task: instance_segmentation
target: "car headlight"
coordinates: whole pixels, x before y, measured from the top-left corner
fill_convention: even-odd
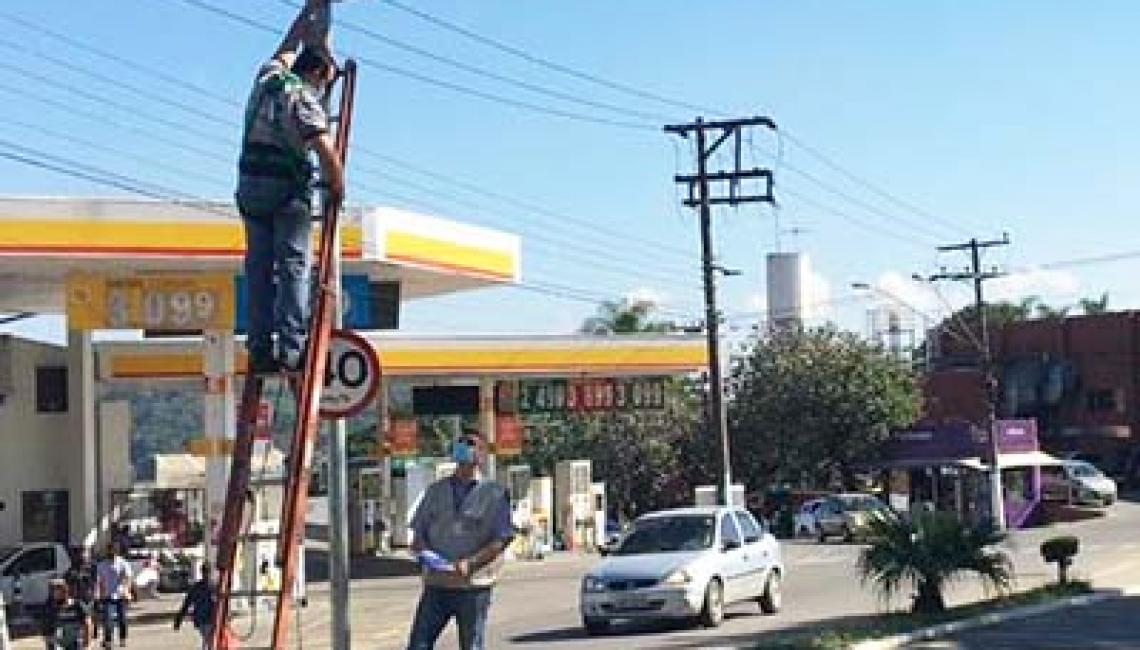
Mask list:
[[[591,592],[606,591],[606,584],[604,580],[591,576],[586,576],[583,580],[582,587],[584,591]]]
[[[692,577],[688,572],[683,569],[677,569],[668,575],[662,582],[663,584],[670,585],[685,585],[692,581]]]

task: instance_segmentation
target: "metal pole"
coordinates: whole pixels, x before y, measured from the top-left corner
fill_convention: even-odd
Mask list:
[[[993,370],[988,328],[982,286],[984,277],[981,271],[979,245],[976,239],[970,241],[972,266],[974,277],[975,308],[978,314],[981,340],[982,379],[986,409],[986,423],[989,443],[990,465],[991,514],[996,531],[1002,531],[1006,529],[1002,474],[1000,463],[1000,453],[999,436],[996,423],[996,412]]]
[[[722,504],[731,505],[732,476],[731,472],[730,449],[724,405],[723,384],[720,364],[719,343],[719,316],[716,303],[715,269],[711,228],[711,213],[707,175],[706,138],[705,130],[702,126],[702,120],[698,119],[696,131],[697,155],[697,185],[700,208],[700,220],[702,255],[702,267],[706,308],[706,328],[709,376],[710,410],[708,420],[712,430],[720,439],[722,460]]]
[[[351,580],[348,543],[348,510],[347,487],[348,482],[347,443],[347,433],[344,419],[335,419],[331,425],[329,476],[329,549],[332,629],[331,634],[332,647],[338,650],[349,650],[351,644],[349,586]],[[341,255],[339,232],[334,236],[334,269],[332,287],[334,294],[340,298],[341,284]],[[339,298],[334,308],[334,326],[338,328],[342,326],[343,315]]]

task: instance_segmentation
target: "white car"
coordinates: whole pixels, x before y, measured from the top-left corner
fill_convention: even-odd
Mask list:
[[[819,509],[826,499],[820,498],[812,499],[803,503],[794,518],[794,528],[795,536],[800,537],[815,537],[818,532],[818,519]]]
[[[1096,504],[1111,505],[1118,497],[1116,484],[1114,480],[1106,476],[1092,464],[1079,460],[1063,460],[1059,466],[1043,467],[1043,487],[1047,499],[1082,504]]]
[[[619,544],[608,553],[608,557],[585,576],[581,585],[580,612],[587,634],[604,632],[616,620],[690,619],[710,627],[722,623],[727,605],[743,601],[756,601],[764,613],[775,613],[781,608],[781,582],[784,572],[778,543],[745,509],[708,506],[663,511],[642,516],[627,529]]]

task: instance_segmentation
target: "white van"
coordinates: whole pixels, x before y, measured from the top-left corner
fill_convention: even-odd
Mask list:
[[[1043,487],[1045,499],[1077,504],[1110,505],[1117,500],[1117,486],[1114,480],[1106,476],[1092,464],[1079,460],[1063,460],[1060,465],[1043,467]]]

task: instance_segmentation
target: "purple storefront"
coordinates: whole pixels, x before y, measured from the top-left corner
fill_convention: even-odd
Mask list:
[[[956,512],[971,522],[980,522],[988,511],[989,495],[989,445],[985,431],[968,423],[899,430],[884,446],[880,467],[886,470],[886,492],[892,506],[901,511],[922,508]],[[1039,450],[1035,420],[1002,420],[995,423],[999,436],[999,463],[1002,469],[1006,522],[1007,527],[1020,528],[1034,523],[1040,515],[1042,496],[1041,466],[1058,465],[1058,460]]]

